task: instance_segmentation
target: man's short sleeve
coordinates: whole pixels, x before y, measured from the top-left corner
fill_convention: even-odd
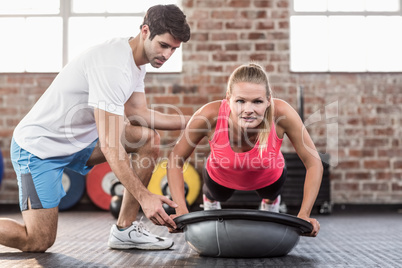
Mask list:
[[[88,105],[94,107],[98,108],[117,115],[124,115],[124,105],[132,91],[129,77],[125,73],[124,71],[117,67],[102,66],[104,67],[98,67],[92,68],[87,72],[89,87],[89,92]]]

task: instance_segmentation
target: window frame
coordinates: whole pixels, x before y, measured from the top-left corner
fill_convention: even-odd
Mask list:
[[[328,18],[331,16],[362,16],[366,18],[370,16],[395,16],[402,17],[402,0],[398,0],[399,2],[399,10],[395,11],[328,11],[328,7],[326,11],[295,11],[295,0],[289,0],[289,23],[292,17],[296,16],[300,17],[305,16],[324,16]],[[350,71],[346,70],[342,71],[331,71],[328,65],[327,71],[321,71],[299,70],[292,70],[292,63],[291,61],[292,57],[291,38],[289,39],[289,49],[290,57],[289,68],[290,72],[297,73],[382,73],[386,72],[393,73],[398,73],[402,72],[402,66],[400,71],[371,71],[367,69],[367,64],[365,71]],[[289,35],[291,37],[291,33],[292,30],[290,22]]]
[[[81,13],[73,12],[72,5],[73,0],[58,0],[60,4],[60,9],[58,13],[27,13],[5,14],[0,14],[0,18],[25,18],[38,17],[42,18],[49,17],[61,18],[62,22],[62,65],[60,69],[61,70],[69,61],[69,21],[70,18],[79,17],[99,17],[103,18],[110,17],[129,17],[134,16],[144,18],[146,11],[140,12],[113,12]],[[147,70],[148,73],[179,73],[183,71],[182,66],[180,70],[168,71],[160,70],[148,65]],[[26,70],[19,72],[7,72],[5,71],[0,73],[56,73],[60,71],[29,71]],[[180,1],[176,1],[176,5],[180,6]]]

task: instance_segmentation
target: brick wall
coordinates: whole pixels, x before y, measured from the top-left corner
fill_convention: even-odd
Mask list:
[[[331,183],[332,199],[334,203],[365,204],[402,203],[402,74],[297,74],[289,72],[289,4],[287,0],[183,0],[183,8],[191,25],[192,37],[189,43],[183,45],[184,71],[180,74],[148,74],[146,78],[147,100],[155,109],[166,112],[191,114],[208,101],[224,98],[227,79],[232,70],[239,65],[252,60],[261,63],[269,73],[274,95],[287,101],[297,110],[297,87],[303,85],[305,101],[305,117],[307,127],[320,152],[331,154]],[[0,203],[17,203],[17,189],[13,171],[9,159],[9,146],[13,128],[33,104],[54,78],[54,74],[0,74],[0,147],[5,158],[6,171],[0,195]],[[192,162],[200,171],[209,148],[204,141],[192,156]],[[162,132],[163,146],[162,157],[166,156],[180,132]],[[290,142],[285,139],[283,151],[293,151]]]
[[[39,98],[44,91],[51,83],[55,76],[55,74],[0,74],[0,147],[4,160],[4,175],[0,192],[0,203],[14,203],[18,202],[18,189],[13,168],[9,157],[11,152],[9,150],[13,132],[15,127],[23,117],[30,109]]]

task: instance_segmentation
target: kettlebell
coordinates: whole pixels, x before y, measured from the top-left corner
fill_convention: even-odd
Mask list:
[[[168,204],[164,203],[162,204],[164,205],[162,205],[165,211],[168,215],[175,214],[176,212],[175,213],[175,208],[170,207]],[[189,205],[186,199],[185,203],[186,201],[186,205],[189,210]],[[172,198],[168,196],[167,196],[171,201],[172,199]]]
[[[171,196],[169,188],[167,181],[165,181],[167,182],[163,184],[162,189],[162,194],[165,196],[169,196],[169,197]],[[185,181],[184,183],[185,197],[187,197],[189,189],[189,187],[187,183]]]
[[[115,182],[112,186],[111,188],[111,192],[112,198],[110,204],[110,211],[113,216],[117,219],[119,215],[122,203],[122,198],[124,197],[120,194],[116,194],[116,188],[121,186],[123,185],[119,182]]]

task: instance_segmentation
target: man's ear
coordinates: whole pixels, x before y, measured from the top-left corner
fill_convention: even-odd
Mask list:
[[[145,24],[143,24],[140,31],[141,33],[141,37],[142,35],[143,40],[145,40],[149,37],[150,33],[149,26]]]

